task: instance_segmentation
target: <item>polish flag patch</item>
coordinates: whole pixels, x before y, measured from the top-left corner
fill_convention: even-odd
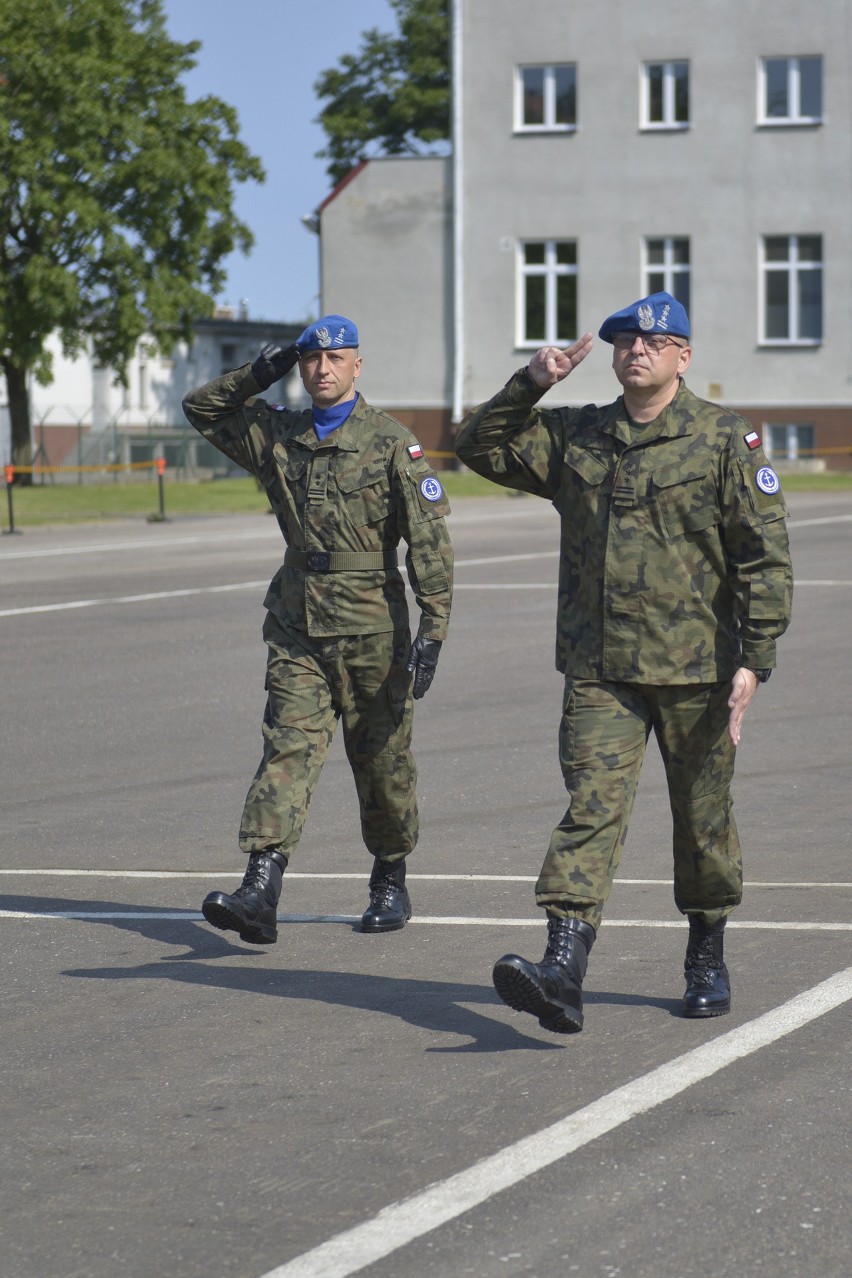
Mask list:
[[[423,448],[418,444],[412,444],[407,447],[407,451],[412,459],[417,459],[423,457]]]
[[[743,437],[748,449],[753,450],[760,446],[761,442],[761,437],[755,432],[753,431],[748,433]]]

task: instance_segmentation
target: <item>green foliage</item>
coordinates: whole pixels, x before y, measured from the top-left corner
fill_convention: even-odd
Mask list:
[[[399,34],[395,36],[372,29],[364,33],[362,48],[355,54],[344,54],[338,67],[323,72],[313,86],[320,100],[328,100],[318,118],[327,136],[329,145],[317,155],[330,161],[326,170],[336,183],[358,162],[374,154],[397,155],[419,153],[423,148],[450,138],[450,60],[448,0],[389,0],[398,18]]]
[[[178,44],[167,37],[160,0],[0,0],[0,363],[8,382],[15,459],[22,463],[22,447],[29,444],[29,418],[22,422],[21,393],[27,371],[49,381],[48,335],[58,333],[65,353],[73,356],[89,344],[96,359],[122,376],[139,338],[146,332],[163,351],[173,346],[176,333],[189,334],[193,320],[212,311],[212,298],[224,282],[223,260],[234,248],[249,249],[253,236],[232,212],[235,183],[265,179],[261,164],[239,140],[235,110],[215,96],[189,102],[179,78],[192,67],[199,43]]]

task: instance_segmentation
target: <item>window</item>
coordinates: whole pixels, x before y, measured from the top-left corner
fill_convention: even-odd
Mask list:
[[[761,280],[763,293],[761,311],[763,322],[762,342],[769,343],[810,344],[822,341],[822,237],[817,235],[765,236],[762,242]]]
[[[235,343],[227,342],[227,343],[222,342],[220,350],[220,357],[221,361],[220,374],[221,376],[237,367],[237,348]]]
[[[569,344],[577,337],[577,246],[575,241],[527,241],[518,246],[518,346],[536,347],[546,344]]]
[[[516,104],[515,109],[516,131],[573,130],[576,125],[576,68],[574,64],[518,67],[516,77]]]
[[[647,129],[662,128],[686,128],[689,124],[689,65],[687,61],[677,62],[647,63],[643,65],[642,86],[642,108],[641,117],[642,127]]]
[[[670,292],[689,312],[690,302],[690,243],[688,238],[664,237],[660,238],[646,238],[644,242],[644,293],[649,294],[661,291]]]
[[[763,438],[764,450],[769,459],[797,461],[802,457],[811,458],[815,451],[815,427],[811,424],[765,424],[763,428]]]
[[[759,119],[762,124],[818,124],[822,118],[822,58],[818,56],[811,57],[765,58],[761,61],[759,84]]]

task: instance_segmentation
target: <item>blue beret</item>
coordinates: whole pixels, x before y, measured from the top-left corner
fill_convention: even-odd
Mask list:
[[[341,315],[328,315],[322,317],[305,328],[296,343],[301,353],[314,350],[350,348],[357,348],[359,344],[358,331],[356,326],[352,321]]]
[[[635,302],[605,319],[599,331],[599,338],[610,343],[615,333],[622,332],[657,333],[683,337],[689,340],[690,332],[689,318],[685,309],[670,293],[658,292]]]

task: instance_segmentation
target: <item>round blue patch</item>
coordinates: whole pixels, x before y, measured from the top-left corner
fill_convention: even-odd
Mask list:
[[[438,479],[433,476],[428,476],[420,482],[420,490],[424,498],[431,502],[436,502],[442,498],[444,494],[444,490]]]
[[[763,493],[771,495],[779,491],[780,487],[780,482],[778,476],[770,466],[763,466],[756,472],[756,482],[757,486]]]

